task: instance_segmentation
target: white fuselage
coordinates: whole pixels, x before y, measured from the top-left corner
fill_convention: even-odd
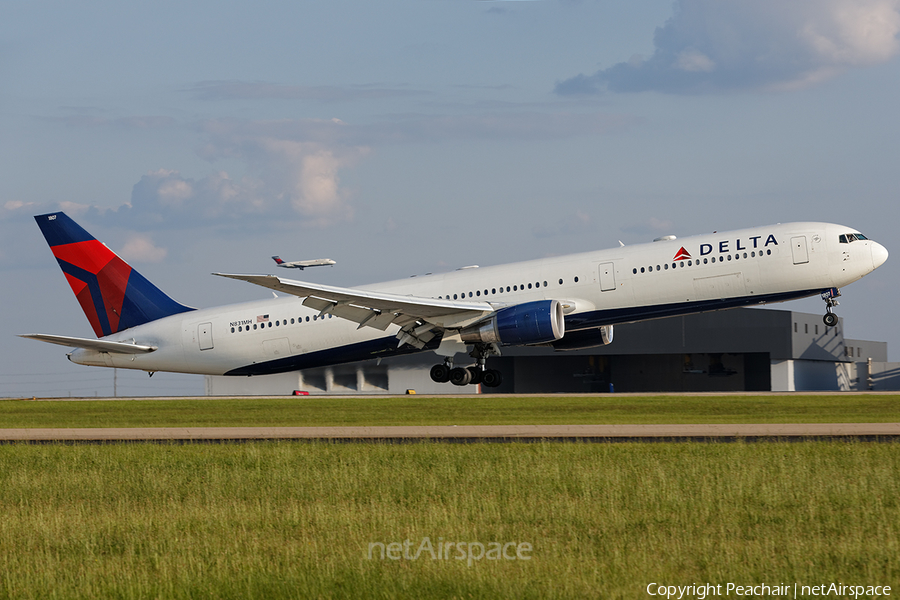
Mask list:
[[[876,269],[888,256],[882,245],[863,239],[841,244],[839,236],[858,232],[840,225],[813,222],[777,225],[677,239],[490,267],[472,268],[363,286],[359,289],[430,298],[480,300],[498,307],[543,299],[566,301],[566,332],[648,319],[799,298],[850,284]],[[108,336],[104,340],[131,341],[159,347],[154,353],[126,355],[79,349],[68,355],[74,363],[155,371],[242,375],[272,373],[418,351],[411,346],[398,346],[396,325],[384,332],[333,316],[319,317],[319,312],[303,306],[301,297],[283,297],[176,314]]]

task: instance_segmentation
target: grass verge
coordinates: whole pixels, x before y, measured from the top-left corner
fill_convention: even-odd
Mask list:
[[[0,446],[0,597],[33,598],[163,597],[168,598],[387,598],[504,597],[527,598],[645,597],[647,584],[813,584],[837,582],[896,586],[900,576],[900,444],[809,442],[790,444],[408,444],[255,443],[235,445]],[[530,560],[482,560],[432,559],[428,554],[397,560],[368,558],[369,544],[410,542],[413,552],[427,536],[433,542],[530,543]]]
[[[900,422],[900,395],[858,394],[825,394],[821,395],[625,396],[528,396],[436,397],[416,396],[351,398],[339,397],[246,398],[242,399],[216,398],[172,400],[48,401],[12,400],[0,401],[0,428],[156,427],[215,426],[326,426],[576,424],[707,423],[747,423]]]

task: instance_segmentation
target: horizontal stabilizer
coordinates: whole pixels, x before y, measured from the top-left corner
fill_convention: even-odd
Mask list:
[[[22,334],[21,337],[74,348],[81,348],[111,353],[126,354],[140,354],[152,352],[158,349],[156,346],[139,345],[135,343],[100,340],[44,334]]]

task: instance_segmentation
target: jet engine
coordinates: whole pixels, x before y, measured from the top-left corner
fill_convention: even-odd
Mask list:
[[[460,333],[462,341],[466,343],[494,343],[502,345],[527,345],[547,343],[562,339],[566,330],[562,305],[556,300],[543,300],[520,304],[498,310],[490,319],[464,329]]]

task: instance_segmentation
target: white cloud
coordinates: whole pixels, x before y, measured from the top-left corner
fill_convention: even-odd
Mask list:
[[[194,195],[194,191],[192,183],[188,181],[170,177],[176,172],[172,171],[160,170],[156,174],[162,182],[158,188],[157,193],[160,203],[165,206],[181,206],[186,201],[191,199]]]
[[[202,153],[211,160],[222,158],[239,158],[247,164],[250,176],[238,185],[230,187],[228,201],[232,206],[243,202],[257,212],[289,211],[309,224],[321,226],[350,218],[352,214],[348,195],[340,186],[339,171],[351,167],[370,150],[366,147],[346,143],[345,124],[338,119],[328,121],[314,120],[283,122],[210,122],[204,127],[208,140]]]
[[[890,0],[871,0],[856,2],[832,2],[798,31],[798,36],[807,47],[825,63],[849,66],[870,65],[886,61],[898,53],[897,33],[900,29],[900,4]]]
[[[91,208],[89,205],[81,204],[69,201],[62,201],[58,203],[58,210],[66,212],[69,216],[76,215],[82,215],[88,212]]]
[[[30,209],[30,207],[34,206],[34,202],[26,202],[19,200],[12,200],[4,203],[3,208],[4,213],[12,213],[21,212],[25,209]]]
[[[352,150],[331,148],[315,143],[263,137],[253,140],[244,140],[244,144],[252,146],[251,153],[255,154],[254,160],[259,166],[261,176],[267,185],[279,191],[279,197],[284,199],[297,215],[316,220],[342,219],[350,216],[352,212],[340,187],[338,174],[341,169],[351,164],[360,156],[366,153],[365,148]]]
[[[29,219],[35,214],[60,210],[65,211],[71,215],[78,215],[83,214],[88,210],[89,206],[68,202],[62,202],[54,204],[44,203],[40,203],[32,201],[11,200],[4,202],[0,208],[0,218],[5,219],[20,219],[24,218]]]
[[[210,119],[192,124],[199,137],[198,155],[213,164],[228,161],[230,167],[196,179],[171,168],[160,168],[146,173],[133,187],[130,201],[113,210],[82,206],[65,209],[73,214],[91,213],[94,218],[105,223],[149,229],[160,225],[177,228],[234,223],[250,226],[272,217],[309,227],[325,227],[354,218],[353,195],[342,185],[341,175],[370,153],[373,146],[454,139],[524,140],[529,141],[611,133],[631,126],[636,120],[628,115],[521,112],[508,111],[473,115],[438,115],[402,114],[373,124],[353,125],[337,119],[285,119],[261,121],[234,119]]]
[[[127,217],[127,222],[133,226],[135,217],[139,217],[142,224],[146,226],[165,223],[175,226],[192,226],[220,221],[233,221],[257,214],[274,214],[282,205],[275,199],[267,199],[258,192],[262,186],[258,181],[251,179],[233,181],[226,172],[220,171],[198,180],[186,178],[178,171],[162,169],[145,175],[133,188],[130,204],[121,207],[117,212],[118,217]]]
[[[676,63],[676,67],[685,71],[701,71],[708,72],[714,70],[716,64],[711,59],[702,53],[695,50],[686,50],[679,53]]]
[[[126,243],[119,253],[124,258],[130,262],[157,263],[162,262],[165,258],[167,254],[167,249],[156,246],[148,236],[138,234],[134,234]]]
[[[174,227],[187,227],[232,222],[248,224],[255,218],[301,221],[306,226],[322,227],[351,218],[353,213],[348,193],[341,188],[339,174],[369,152],[366,147],[350,146],[340,139],[343,123],[338,120],[324,121],[315,120],[264,122],[216,120],[200,123],[200,129],[205,141],[200,151],[200,155],[212,162],[227,159],[244,167],[244,175],[234,179],[227,171],[218,171],[199,179],[187,177],[175,169],[160,169],[147,173],[133,188],[130,202],[113,211],[94,210],[99,218],[133,225],[137,222],[147,228],[162,224]]]
[[[329,151],[323,150],[311,155],[307,155],[302,158],[302,166],[296,182],[296,193],[292,199],[292,204],[298,212],[309,214],[317,214],[330,212],[333,207],[340,204],[341,199],[339,194],[337,173],[341,162]]]
[[[837,75],[848,69],[875,65],[891,59],[900,53],[900,0],[753,0],[678,0],[673,17],[656,30],[654,37],[655,53],[646,60],[631,60],[590,75],[579,75],[557,84],[559,94],[597,93],[607,90],[617,92],[658,91],[680,93],[750,89],[794,89],[811,85]]]

